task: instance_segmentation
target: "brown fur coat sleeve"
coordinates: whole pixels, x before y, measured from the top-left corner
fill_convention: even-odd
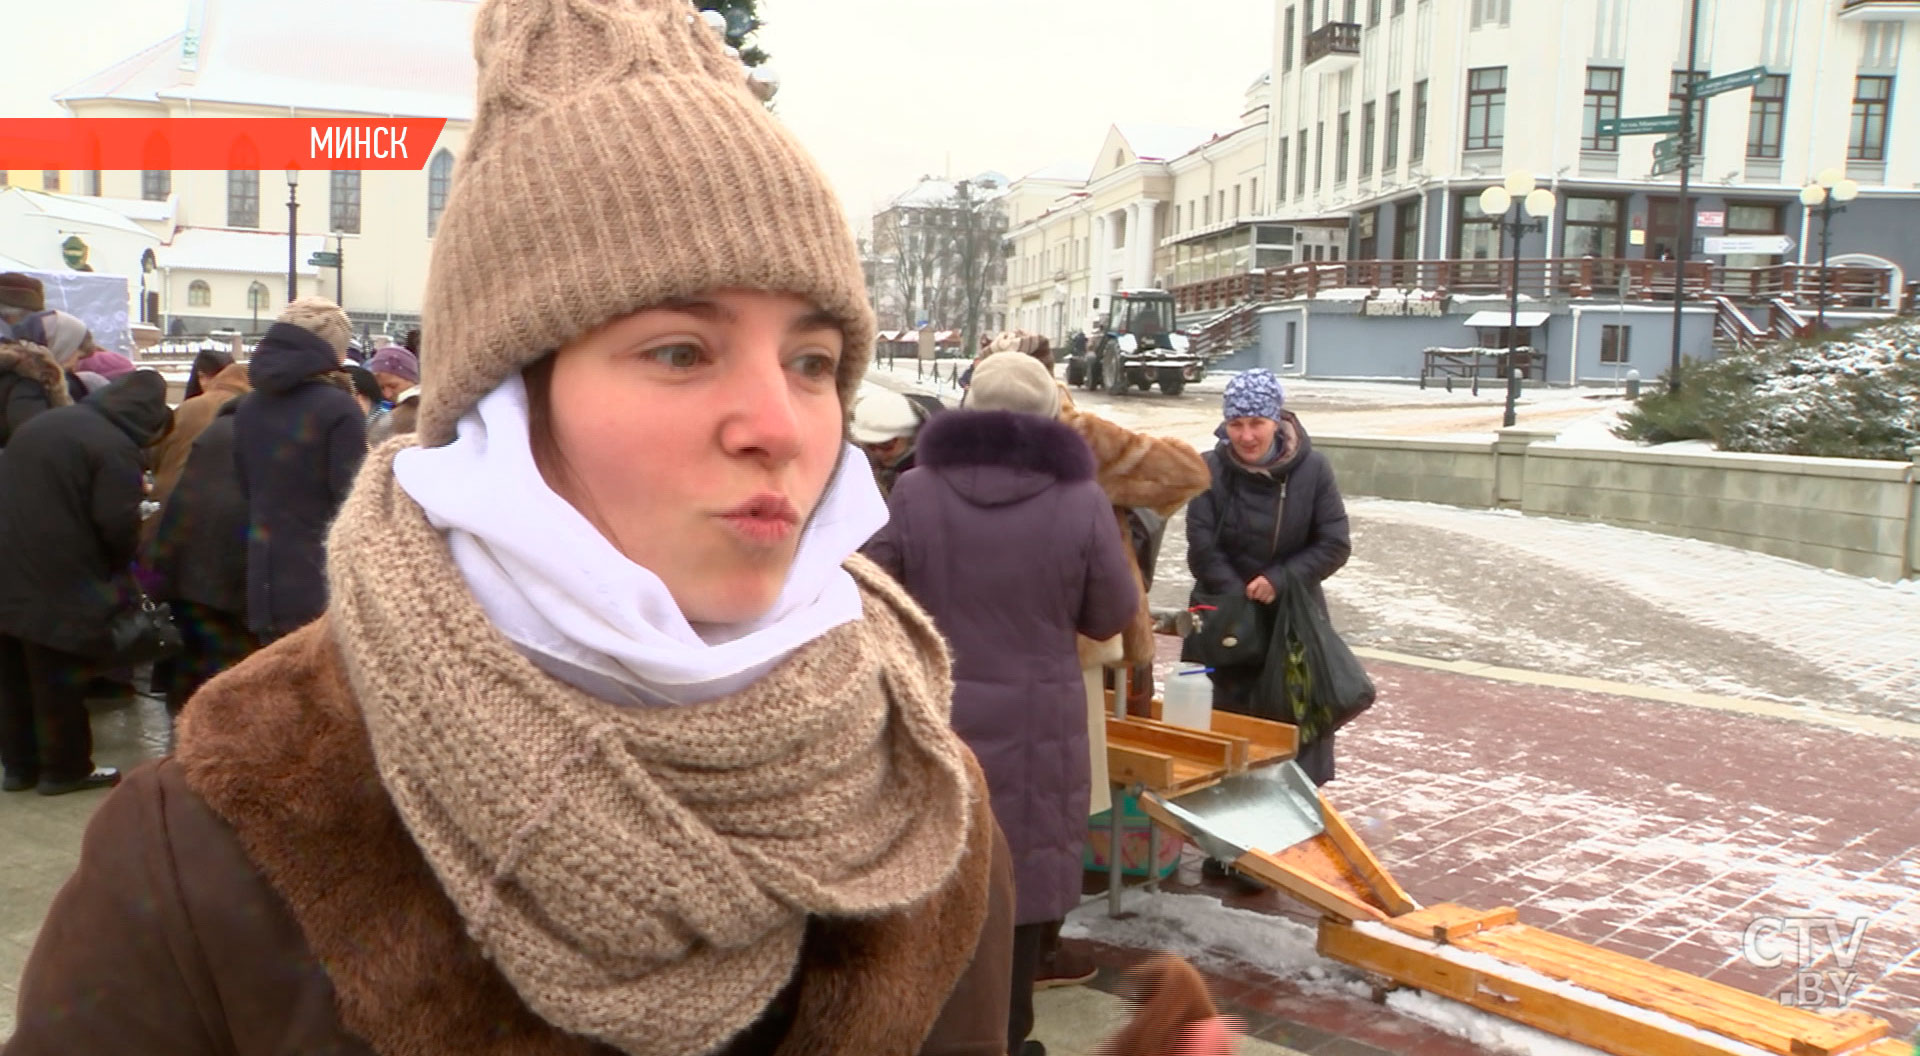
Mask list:
[[[1096,480],[1115,507],[1149,507],[1164,516],[1170,516],[1210,485],[1210,473],[1202,456],[1189,444],[1173,438],[1148,436],[1078,410],[1063,410],[1062,420],[1084,438],[1096,457]]]

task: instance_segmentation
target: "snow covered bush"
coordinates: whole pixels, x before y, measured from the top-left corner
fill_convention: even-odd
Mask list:
[[[1720,450],[1812,456],[1907,460],[1906,448],[1920,443],[1920,319],[1909,318],[1828,334],[1825,340],[1803,339],[1689,366],[1681,393],[1674,395],[1660,387],[1623,415],[1617,436],[1646,443],[1662,443],[1686,439],[1710,439]]]

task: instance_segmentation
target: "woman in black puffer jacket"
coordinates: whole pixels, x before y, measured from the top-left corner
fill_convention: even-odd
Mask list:
[[[1255,601],[1272,604],[1286,569],[1301,577],[1324,612],[1327,604],[1320,583],[1344,566],[1351,551],[1348,517],[1331,467],[1323,454],[1313,451],[1309,435],[1292,413],[1283,410],[1283,393],[1278,379],[1267,370],[1253,370],[1236,377],[1226,388],[1219,445],[1204,456],[1212,475],[1212,485],[1189,504],[1187,512],[1188,559],[1198,592],[1218,594],[1242,590]],[[1214,670],[1213,708],[1287,722],[1283,703],[1257,700],[1260,666]],[[1318,785],[1334,777],[1333,735],[1302,746],[1297,761]]]

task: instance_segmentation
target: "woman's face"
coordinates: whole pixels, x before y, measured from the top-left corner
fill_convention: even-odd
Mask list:
[[[777,601],[797,549],[800,533],[822,498],[842,448],[843,415],[835,381],[844,341],[838,324],[803,298],[729,289],[663,305],[615,320],[561,347],[552,364],[547,416],[551,446],[535,444],[544,478],[629,559],[657,574],[691,623],[732,624],[759,618]]]
[[[376,372],[374,376],[382,394],[385,400],[392,403],[400,393],[411,387],[412,383],[400,376],[383,372]]]
[[[1240,417],[1229,420],[1226,424],[1228,436],[1237,457],[1246,462],[1258,461],[1271,449],[1278,424],[1275,420],[1263,417]]]

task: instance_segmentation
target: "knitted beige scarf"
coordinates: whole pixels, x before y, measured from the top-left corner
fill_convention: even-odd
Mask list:
[[[373,451],[333,530],[329,560],[331,615],[340,652],[365,718],[382,783],[470,933],[533,1011],[555,1025],[635,1054],[708,1053],[752,1023],[791,978],[809,915],[869,917],[912,905],[950,880],[966,839],[971,797],[963,749],[949,727],[950,682],[945,648],[926,616],[877,568],[857,557],[849,566],[861,588],[865,616],[804,646],[753,687],[733,696],[685,708],[621,708],[599,701],[541,672],[491,627],[462,581],[443,540],[393,478],[392,460],[405,439]]]

